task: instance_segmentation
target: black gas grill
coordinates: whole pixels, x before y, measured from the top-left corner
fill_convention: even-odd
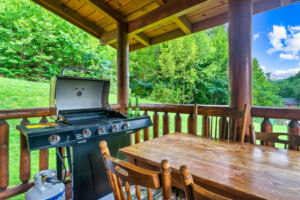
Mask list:
[[[55,122],[44,124],[35,124],[24,126],[16,126],[27,137],[29,150],[35,150],[56,147],[71,147],[72,163],[72,168],[73,195],[75,200],[84,199],[98,199],[111,192],[107,176],[101,156],[99,145],[99,141],[106,140],[110,149],[111,155],[122,159],[126,159],[118,154],[118,149],[130,145],[130,134],[152,125],[151,119],[146,116],[142,116],[135,118],[129,118],[121,113],[116,111],[111,110],[108,100],[110,81],[102,79],[96,79],[78,78],[62,76],[56,76],[52,78],[50,93],[50,105],[56,108],[57,114],[54,116]],[[62,166],[59,159],[57,159],[57,166],[58,176],[60,179],[62,172]]]

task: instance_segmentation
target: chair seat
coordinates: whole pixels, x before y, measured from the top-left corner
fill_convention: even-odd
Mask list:
[[[184,193],[184,191],[175,188],[173,189],[172,190],[172,199],[177,200],[184,200],[186,199]],[[153,200],[162,200],[162,191],[159,187],[159,189],[152,189],[151,187],[151,191],[153,196]],[[142,186],[139,186],[139,187],[141,194],[141,199],[143,200],[147,200],[147,188]],[[131,185],[133,186],[130,186],[130,192],[132,199],[133,200],[137,200],[136,192],[136,188],[135,185]],[[100,199],[103,200],[113,200],[114,198],[113,194],[111,192],[110,194]],[[125,191],[125,189],[123,186],[123,190],[127,200],[127,195]]]

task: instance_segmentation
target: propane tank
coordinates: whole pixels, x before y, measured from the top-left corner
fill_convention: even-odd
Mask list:
[[[25,197],[26,200],[65,200],[65,187],[63,183],[59,181],[58,180],[56,174],[56,170],[51,169],[49,170],[44,170],[39,172],[35,174],[34,179],[34,187],[29,190]]]

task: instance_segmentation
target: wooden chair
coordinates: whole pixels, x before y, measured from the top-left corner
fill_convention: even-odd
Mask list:
[[[265,132],[255,132],[253,124],[252,126],[251,124],[250,129],[251,143],[254,144],[256,143],[256,140],[258,140],[262,141],[262,144],[265,145],[269,142],[276,143],[284,144],[286,149],[286,146],[289,145],[289,149],[298,150],[299,150],[300,142],[300,136],[298,135],[287,133],[283,133]]]
[[[136,193],[137,199],[141,200],[141,195],[140,186],[147,187],[147,196],[149,200],[153,200],[153,195],[150,188],[162,188],[162,199],[167,200],[171,199],[171,170],[169,162],[166,160],[161,161],[161,172],[152,171],[141,168],[134,165],[110,156],[109,150],[105,141],[102,141],[100,144],[101,151],[108,176],[114,196],[115,200],[125,200],[126,198],[125,194],[123,190],[123,181],[125,185],[125,190],[127,195],[127,199],[130,200],[132,199],[129,183],[134,184]]]
[[[229,200],[229,198],[224,197],[209,191],[197,185],[193,182],[193,179],[189,169],[186,165],[182,165],[180,168],[182,183],[184,186],[185,193],[186,197],[187,200],[200,200],[204,199],[215,200]]]

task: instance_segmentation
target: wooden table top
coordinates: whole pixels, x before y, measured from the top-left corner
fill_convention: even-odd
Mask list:
[[[245,144],[224,140],[213,140],[206,138],[198,137],[190,134],[178,133],[174,133],[144,142],[120,149],[119,152],[145,162],[156,166],[160,165],[161,160],[168,159],[172,168],[172,173],[179,173],[179,167],[184,164],[189,167],[195,182],[204,183],[233,194],[245,197],[269,199],[300,199],[300,152],[250,144]]]

